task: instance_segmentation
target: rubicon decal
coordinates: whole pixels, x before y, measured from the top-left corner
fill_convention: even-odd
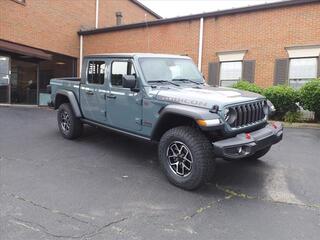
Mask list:
[[[194,99],[189,99],[177,97],[163,96],[157,96],[158,100],[160,100],[170,102],[174,102],[189,105],[199,106],[202,107],[206,107],[208,106],[207,102],[201,101]]]

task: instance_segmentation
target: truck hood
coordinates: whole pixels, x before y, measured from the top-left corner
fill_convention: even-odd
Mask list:
[[[163,87],[157,90],[157,92],[153,92],[154,98],[161,101],[165,101],[175,103],[177,103],[194,106],[210,109],[213,105],[217,105],[221,108],[227,105],[232,104],[237,104],[241,103],[248,102],[260,99],[264,99],[264,97],[258,94],[246,91],[239,90],[232,88],[217,87],[205,86],[199,86],[195,87],[183,87],[185,88],[177,87],[166,87],[168,88]]]

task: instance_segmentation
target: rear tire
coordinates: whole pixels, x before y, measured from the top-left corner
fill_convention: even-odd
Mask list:
[[[61,104],[58,110],[57,116],[58,126],[61,133],[64,138],[69,139],[73,139],[77,138],[82,134],[83,126],[79,118],[76,117],[74,113],[70,104],[68,103],[63,103],[65,104]]]
[[[179,187],[188,190],[193,190],[199,187],[212,177],[215,166],[213,147],[209,140],[204,136],[202,132],[194,128],[186,126],[181,126],[168,130],[161,138],[158,148],[158,153],[161,167],[170,182]]]

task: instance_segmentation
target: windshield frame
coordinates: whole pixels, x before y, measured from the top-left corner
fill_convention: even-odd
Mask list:
[[[204,84],[205,82],[203,75],[198,69],[197,67],[191,58],[178,56],[173,57],[169,56],[171,57],[153,57],[145,56],[137,58],[137,62],[139,63],[139,69],[143,77],[143,81],[146,85],[151,86],[156,84],[157,79],[150,79],[149,81],[146,77],[145,74],[141,65],[141,60],[148,59],[166,59],[171,60],[169,59],[176,60],[181,60],[188,61],[196,68],[194,68],[197,72],[199,74],[199,78],[198,80],[192,79],[189,80],[195,81],[198,83],[193,83],[190,81],[171,81],[175,79],[176,78],[170,79],[172,80],[162,79],[158,79],[159,80],[166,80],[161,83],[162,84],[168,84],[172,85],[169,83],[165,83],[165,81],[171,82],[175,84],[175,83],[180,85],[185,84]]]

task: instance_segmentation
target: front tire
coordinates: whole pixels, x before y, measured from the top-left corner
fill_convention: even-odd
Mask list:
[[[58,125],[60,132],[64,138],[69,139],[73,139],[78,138],[81,134],[83,129],[83,125],[80,120],[80,119],[76,117],[74,113],[70,104],[68,103],[63,103],[65,104],[61,104],[58,110],[57,117]]]
[[[186,126],[181,126],[168,130],[161,138],[158,149],[160,164],[169,181],[173,184],[181,188],[188,190],[193,190],[199,187],[207,181],[213,173],[215,166],[215,162],[213,154],[213,148],[209,140],[204,135],[202,132],[194,128]]]

